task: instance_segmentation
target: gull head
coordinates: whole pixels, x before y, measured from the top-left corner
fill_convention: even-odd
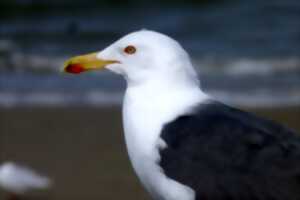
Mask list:
[[[74,57],[65,62],[64,71],[77,74],[82,72],[103,69],[105,68],[123,76],[127,80],[128,84],[138,84],[145,83],[149,81],[159,81],[164,80],[181,82],[179,81],[198,82],[196,73],[193,68],[187,53],[177,41],[163,34],[154,31],[142,30],[126,35],[101,51]]]

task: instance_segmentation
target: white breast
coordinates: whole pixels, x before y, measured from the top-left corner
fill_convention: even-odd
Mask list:
[[[192,200],[196,197],[194,191],[190,188],[168,177],[163,173],[163,169],[159,165],[160,156],[159,153],[159,148],[164,148],[166,144],[164,142],[160,137],[160,132],[164,124],[171,121],[181,114],[186,112],[194,106],[207,98],[198,88],[180,89],[173,90],[169,88],[164,89],[145,86],[127,88],[123,106],[123,120],[126,142],[128,151],[133,167],[142,183],[145,187],[155,199],[170,200]]]

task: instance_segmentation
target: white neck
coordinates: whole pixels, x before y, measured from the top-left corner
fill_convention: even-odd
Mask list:
[[[165,144],[160,138],[160,131],[166,123],[171,121],[181,114],[187,112],[199,103],[208,98],[200,89],[197,84],[191,84],[173,83],[173,85],[168,84],[163,81],[155,80],[155,82],[149,82],[144,84],[131,86],[129,85],[126,91],[123,107],[123,120],[126,142],[128,151],[133,167],[146,188],[152,193],[158,193],[152,190],[162,190],[163,186],[158,186],[157,182],[159,174],[153,174],[154,168],[161,173],[157,163],[160,158],[158,150],[159,146],[163,148]],[[159,180],[162,185],[163,181]]]
[[[200,89],[197,84],[193,86],[181,84],[176,86],[172,85],[164,84],[157,80],[154,82],[150,82],[141,85],[129,86],[126,91],[123,107],[123,118],[126,138],[128,134],[130,141],[133,137],[139,140],[137,142],[146,144],[142,144],[143,150],[149,146],[153,146],[154,139],[157,139],[158,133],[164,124],[172,120],[182,113],[187,112],[196,105],[207,98],[207,97]]]

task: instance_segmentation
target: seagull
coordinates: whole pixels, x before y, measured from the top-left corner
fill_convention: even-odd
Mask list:
[[[300,199],[300,140],[295,131],[274,122],[217,101],[202,90],[198,77],[188,54],[178,42],[164,34],[148,30],[142,30],[128,34],[101,51],[89,54],[74,57],[66,61],[64,67],[65,72],[77,74],[87,71],[106,69],[121,75],[125,78],[127,85],[123,102],[123,124],[127,149],[133,167],[142,184],[155,200],[251,200],[256,199],[291,200]]]
[[[7,191],[9,194],[9,199],[20,199],[20,196],[24,196],[27,192],[34,190],[40,190],[49,188],[51,185],[51,180],[48,178],[44,176],[39,175],[38,173],[27,167],[16,164],[12,162],[4,162],[0,167],[0,187]]]

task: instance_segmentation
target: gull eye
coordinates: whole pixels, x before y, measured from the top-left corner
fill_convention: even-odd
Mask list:
[[[134,54],[136,52],[136,48],[134,46],[130,45],[128,46],[125,48],[124,47],[124,52],[127,54]]]

